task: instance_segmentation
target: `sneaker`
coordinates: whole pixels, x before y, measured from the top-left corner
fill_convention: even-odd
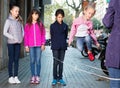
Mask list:
[[[33,76],[30,81],[31,84],[34,84],[35,82],[35,77]]]
[[[55,86],[57,84],[57,80],[55,78],[52,82],[52,86]]]
[[[38,84],[40,83],[40,79],[37,75],[35,78],[35,83]]]
[[[11,84],[15,84],[16,83],[13,77],[10,77],[8,80],[9,83]]]
[[[59,80],[59,81],[61,85],[66,86],[66,84],[64,80],[62,79]]]
[[[88,56],[90,61],[94,61],[95,59],[94,55],[92,53],[88,53]]]
[[[17,83],[17,84],[21,83],[17,76],[15,77],[14,78],[15,83]]]

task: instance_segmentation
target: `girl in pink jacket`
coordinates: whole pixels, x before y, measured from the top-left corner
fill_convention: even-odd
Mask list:
[[[40,78],[41,62],[41,54],[43,49],[44,51],[45,47],[45,29],[43,24],[42,23],[41,21],[40,23],[40,13],[37,9],[33,9],[29,15],[27,22],[27,24],[25,26],[25,31],[24,29],[25,34],[24,39],[24,43],[26,52],[30,52],[30,64],[32,77],[31,78],[30,83],[33,83],[31,84],[36,83],[36,84],[40,83]]]
[[[88,50],[88,56],[91,61],[95,60],[94,59],[94,56],[91,51],[92,50],[91,48],[92,42],[91,37],[94,41],[95,43],[99,48],[99,43],[97,41],[95,34],[94,34],[92,21],[90,20],[93,16],[95,14],[95,10],[94,6],[89,4],[90,5],[88,5],[84,8],[83,15],[83,16],[76,18],[73,22],[71,32],[70,31],[69,45],[72,43],[74,36],[78,37],[77,38],[77,44],[76,44],[78,49],[81,51],[82,51],[84,47],[84,44],[85,42]]]

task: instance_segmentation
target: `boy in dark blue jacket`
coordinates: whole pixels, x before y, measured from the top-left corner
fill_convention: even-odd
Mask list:
[[[66,42],[68,34],[68,28],[67,23],[66,25],[63,21],[64,15],[64,11],[62,9],[58,9],[55,14],[56,18],[56,20],[53,24],[52,23],[50,27],[51,41],[51,47],[53,54],[53,62],[54,60],[53,65],[53,80],[52,84],[53,86],[57,84],[57,82],[60,82],[64,87],[66,84],[65,82],[62,78],[63,68],[63,64],[65,53],[65,52],[67,49],[67,42]]]

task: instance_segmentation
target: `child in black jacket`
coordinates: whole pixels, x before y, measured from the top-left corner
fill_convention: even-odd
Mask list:
[[[65,53],[65,52],[67,49],[67,43],[66,43],[68,32],[68,28],[67,23],[66,25],[63,21],[64,15],[64,11],[62,9],[58,9],[55,14],[56,18],[56,20],[53,24],[52,23],[50,27],[51,41],[51,47],[53,54],[53,62],[54,60],[53,65],[53,80],[52,84],[53,86],[57,84],[57,82],[60,82],[64,87],[66,84],[65,82],[62,78],[63,68],[63,64]]]

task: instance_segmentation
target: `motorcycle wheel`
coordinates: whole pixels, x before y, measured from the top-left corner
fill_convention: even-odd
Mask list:
[[[93,48],[92,51],[92,52],[94,55],[94,56],[98,55],[99,51],[100,52],[97,48]]]
[[[82,51],[81,52],[82,56],[87,57],[88,57],[88,55],[86,51],[84,50]]]
[[[107,75],[109,75],[109,73],[105,65],[105,59],[101,59],[101,68],[103,72]]]

